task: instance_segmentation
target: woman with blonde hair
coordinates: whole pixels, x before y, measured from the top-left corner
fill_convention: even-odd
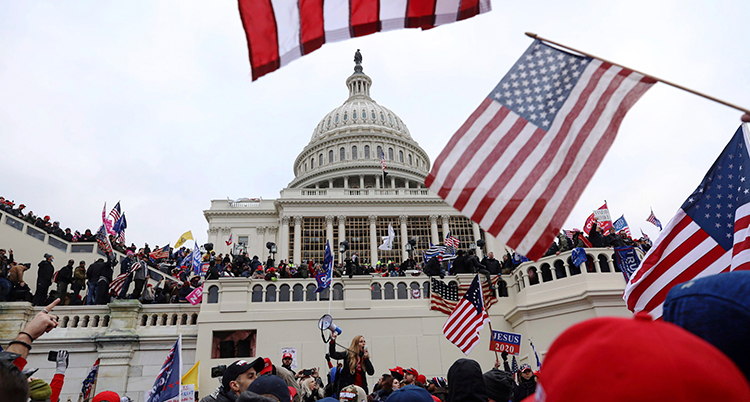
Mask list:
[[[364,389],[366,393],[370,393],[367,383],[367,375],[374,375],[375,370],[371,362],[369,353],[364,336],[358,335],[353,338],[350,346],[346,351],[338,352],[335,350],[337,333],[333,332],[329,346],[329,353],[330,357],[338,360],[343,360],[343,367],[340,373],[336,377],[333,386],[334,395],[338,395],[339,391],[343,388],[349,385],[356,385]]]

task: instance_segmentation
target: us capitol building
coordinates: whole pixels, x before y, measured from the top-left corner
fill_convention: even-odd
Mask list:
[[[292,351],[296,368],[327,367],[324,358],[327,348],[316,325],[320,317],[330,311],[336,325],[344,329],[339,341],[346,346],[357,333],[366,337],[377,377],[393,366],[414,367],[427,376],[445,376],[452,363],[465,355],[441,333],[448,315],[430,309],[430,281],[425,275],[387,278],[368,275],[334,279],[330,289],[316,294],[314,279],[253,280],[248,278],[224,278],[206,283],[201,304],[142,304],[136,300],[118,300],[103,306],[56,306],[60,326],[34,342],[27,367],[39,367],[35,376],[51,382],[56,365],[46,360],[49,350],[68,349],[71,357],[60,399],[77,401],[83,379],[98,358],[101,362],[96,391],[112,390],[140,402],[151,387],[168,352],[180,334],[183,340],[183,373],[200,361],[199,388],[201,398],[214,390],[220,382],[211,377],[211,368],[240,358],[269,357],[279,366],[283,351]],[[231,251],[225,242],[231,234],[237,246],[263,258],[268,255],[266,242],[277,244],[277,259],[322,261],[326,241],[330,242],[336,260],[341,258],[337,245],[345,239],[364,262],[377,258],[401,261],[408,256],[405,239],[414,239],[417,261],[430,242],[440,244],[448,232],[460,239],[461,248],[471,248],[479,238],[486,240],[486,250],[502,256],[505,247],[422,185],[431,163],[428,156],[412,137],[404,122],[393,112],[375,102],[370,95],[372,81],[357,62],[354,73],[345,80],[349,95],[344,103],[326,115],[314,129],[310,142],[293,162],[295,177],[276,199],[213,200],[204,214],[209,224],[209,240],[215,244],[217,253]],[[568,327],[583,320],[600,316],[631,316],[621,298],[625,283],[622,273],[616,270],[611,249],[587,249],[591,267],[581,270],[571,264],[569,252],[522,264],[512,274],[501,276],[509,292],[488,310],[494,330],[518,333],[523,336],[518,361],[537,367],[528,340],[532,338],[542,360],[554,338]],[[0,210],[0,237],[3,247],[14,249],[17,261],[38,261],[44,253],[54,254],[59,267],[69,259],[91,263],[101,256],[92,243],[66,243]],[[0,344],[6,345],[41,308],[22,302],[0,302]],[[491,368],[497,356],[490,348],[490,328],[482,329],[480,343],[468,357],[477,360],[485,371]],[[397,232],[392,251],[378,250],[381,236],[386,236],[390,223]],[[471,283],[472,275],[461,275],[444,280],[458,285]],[[24,276],[27,283],[36,283],[36,266]],[[382,158],[388,174],[383,181]]]

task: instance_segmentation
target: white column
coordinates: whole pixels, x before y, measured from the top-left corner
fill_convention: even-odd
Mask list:
[[[442,239],[446,238],[448,233],[450,232],[449,221],[450,216],[448,215],[443,215],[441,216],[442,222]]]
[[[376,183],[375,188],[379,189],[381,186],[380,181],[381,183],[381,178],[382,174],[380,175],[376,175],[375,177]]]
[[[287,262],[290,257],[289,246],[289,223],[290,219],[289,216],[282,216],[281,221],[280,233],[280,237],[278,242],[279,246],[279,258],[287,260]]]
[[[348,176],[345,176],[344,179],[344,188],[349,188],[348,180]]]
[[[345,224],[346,220],[346,216],[342,215],[337,216],[338,224],[338,242],[335,248],[337,251],[333,254],[335,254],[337,259],[341,264],[341,255],[338,251],[338,244],[339,243],[346,240]]]
[[[395,177],[393,176],[391,176],[391,188],[395,189],[396,187]]]
[[[297,266],[302,263],[301,252],[301,234],[302,216],[294,216],[294,262]]]
[[[359,185],[360,189],[364,189],[365,188],[364,179],[364,175],[359,175]]]
[[[481,233],[479,225],[475,222],[472,221],[472,230],[474,238],[474,242],[478,241],[481,237]],[[481,260],[483,256],[481,250],[478,246],[477,249],[477,254],[480,259]]]
[[[407,215],[399,215],[400,223],[401,246],[402,250],[402,261],[408,260],[408,253],[406,249],[406,245],[408,241],[407,225],[408,217]]]
[[[376,224],[377,222],[377,215],[369,215],[370,231],[370,252],[371,256],[370,259],[370,263],[373,267],[378,258],[378,240]]]
[[[328,186],[329,188],[333,188],[333,179],[329,179],[328,181],[329,185]]]
[[[334,243],[333,232],[333,224],[334,216],[330,215],[325,216],[326,224],[326,239],[329,244],[331,249],[331,253],[335,255],[338,249],[337,245]]]
[[[430,230],[431,236],[431,241],[433,245],[437,245],[439,242],[438,228],[437,223],[438,215],[430,215],[429,217],[431,232]]]

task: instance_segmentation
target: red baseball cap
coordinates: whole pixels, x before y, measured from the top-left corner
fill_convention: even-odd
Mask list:
[[[633,318],[597,318],[585,321],[566,330],[553,342],[545,359],[535,393],[523,402],[601,401],[616,402],[662,402],[667,400],[692,401],[750,401],[750,386],[743,375],[730,359],[713,346],[678,326],[660,321],[653,321],[649,314],[639,313]]]
[[[264,368],[257,374],[259,375],[263,375],[272,372],[273,368],[272,362],[271,362],[270,358],[264,358]]]
[[[427,382],[426,376],[425,376],[421,374],[417,376],[417,382],[418,382],[422,384],[426,384]]]
[[[407,373],[415,376],[415,377],[419,375],[417,371],[417,370],[412,367],[412,368],[402,370],[404,371],[402,372]]]
[[[403,380],[403,376],[404,372],[403,368],[399,366],[394,367],[396,368],[389,369],[390,372],[392,376],[400,381]]]
[[[116,392],[110,391],[104,391],[99,393],[93,398],[92,402],[120,402],[120,397]]]
[[[288,352],[287,352],[282,355],[282,359],[291,358],[289,359],[293,358],[292,354]]]

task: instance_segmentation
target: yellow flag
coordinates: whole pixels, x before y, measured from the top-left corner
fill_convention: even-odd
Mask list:
[[[181,247],[187,240],[193,240],[193,236],[190,230],[181,235],[179,239],[176,243],[174,247],[177,248]]]
[[[197,390],[198,385],[199,361],[189,370],[188,370],[182,378],[182,385],[189,384],[195,384]]]

